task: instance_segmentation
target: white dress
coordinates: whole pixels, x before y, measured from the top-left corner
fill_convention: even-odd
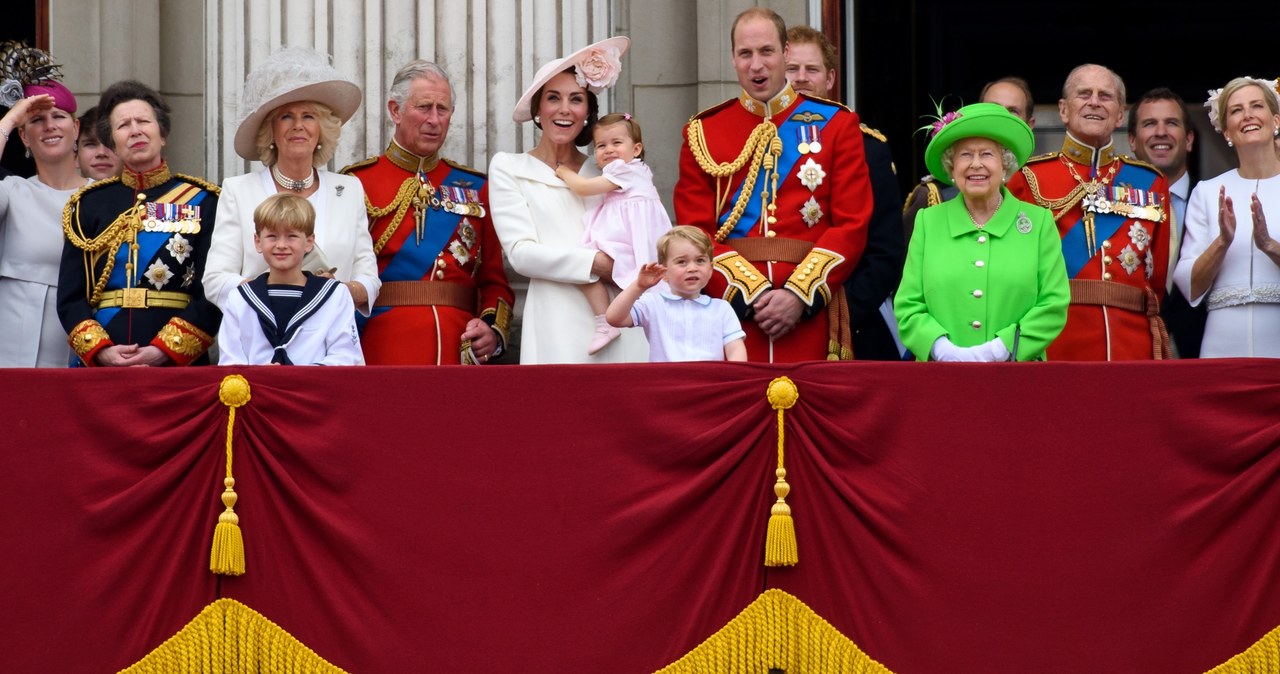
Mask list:
[[[255,250],[253,212],[269,195],[277,193],[269,170],[224,179],[213,232],[202,281],[206,297],[224,311],[231,292],[245,279],[255,278],[268,270],[264,257]],[[318,169],[319,189],[307,198],[316,210],[315,245],[322,252],[329,265],[337,268],[335,277],[342,282],[357,281],[368,290],[370,307],[375,301],[381,284],[369,231],[363,186],[357,178]]]
[[[1214,178],[1202,181],[1196,185],[1189,199],[1180,258],[1173,279],[1194,307],[1206,302],[1208,313],[1200,357],[1280,357],[1280,268],[1255,246],[1252,233],[1251,194],[1258,193],[1271,237],[1280,239],[1280,176],[1263,180],[1243,179],[1235,169]],[[1219,234],[1218,217],[1218,196],[1220,187],[1225,185],[1227,196],[1232,199],[1236,222],[1236,231],[1217,275],[1207,292],[1198,297],[1191,297],[1190,282],[1192,265]]]
[[[70,349],[56,310],[57,285],[64,238],[61,225],[63,207],[76,190],[57,190],[42,183],[37,176],[26,178],[12,176],[0,181],[0,367],[67,367],[70,361]]]
[[[584,294],[574,286],[600,280],[590,272],[596,251],[582,247],[585,206],[546,164],[526,154],[496,153],[489,166],[489,194],[492,219],[507,261],[516,272],[530,279],[523,310],[520,351],[522,363],[579,363],[644,362],[648,360],[648,345],[639,330],[624,330],[622,336],[593,356],[586,355],[594,329],[593,314]],[[588,177],[599,175],[599,169],[589,161],[580,173]]]

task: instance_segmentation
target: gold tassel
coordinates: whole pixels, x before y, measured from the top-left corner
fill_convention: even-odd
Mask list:
[[[790,489],[786,479],[786,471],[784,467],[784,411],[791,408],[798,399],[798,391],[794,383],[786,376],[775,378],[769,385],[766,396],[777,414],[778,461],[774,489],[778,501],[772,506],[767,528],[765,556],[765,567],[795,566],[798,562],[798,547],[790,508],[785,501]]]
[[[234,489],[235,481],[232,474],[233,444],[233,427],[237,408],[248,403],[250,399],[250,388],[246,379],[239,374],[226,376],[221,383],[219,391],[220,401],[229,408],[226,436],[226,476],[224,480],[225,489],[221,497],[226,509],[219,517],[214,532],[210,558],[210,571],[216,574],[237,576],[245,574],[245,558],[242,532],[239,527],[239,517],[233,510],[238,497]]]

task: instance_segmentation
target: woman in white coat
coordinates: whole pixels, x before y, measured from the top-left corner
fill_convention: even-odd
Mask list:
[[[592,356],[586,355],[593,330],[593,312],[578,285],[610,278],[613,260],[602,252],[583,246],[585,204],[554,173],[562,164],[585,176],[600,176],[600,170],[577,148],[591,143],[591,129],[599,113],[596,94],[616,82],[620,57],[629,45],[629,38],[614,36],[542,66],[514,109],[513,119],[520,123],[532,121],[543,131],[536,148],[524,154],[497,153],[489,165],[489,194],[493,222],[507,261],[515,271],[530,279],[523,311],[520,348],[521,363],[566,363],[647,362],[648,346],[639,330],[626,330],[621,337]]]
[[[359,88],[331,67],[328,56],[310,49],[288,48],[278,52],[248,75],[241,100],[242,116],[234,141],[236,153],[248,160],[260,160],[268,168],[224,180],[203,280],[206,297],[222,309],[236,286],[268,271],[262,256],[254,250],[253,210],[271,194],[288,191],[306,198],[316,210],[315,249],[304,263],[304,269],[320,275],[331,275],[346,284],[358,311],[367,316],[375,301],[380,284],[368,224],[363,186],[356,178],[326,171],[323,167],[335,153],[341,125],[353,115],[362,100]]]

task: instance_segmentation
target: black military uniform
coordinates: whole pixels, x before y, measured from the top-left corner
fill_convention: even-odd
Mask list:
[[[166,163],[146,174],[131,173],[95,183],[74,194],[64,209],[63,224],[65,239],[58,289],[58,313],[73,350],[84,365],[94,366],[97,353],[108,346],[130,344],[158,346],[177,365],[205,364],[222,315],[205,297],[201,281],[216,213],[218,187],[197,178],[171,174]]]

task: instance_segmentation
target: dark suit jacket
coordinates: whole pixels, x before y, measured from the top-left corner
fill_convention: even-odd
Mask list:
[[[852,334],[854,357],[859,360],[901,360],[892,335],[879,312],[880,305],[897,287],[901,278],[906,248],[898,209],[901,199],[890,150],[887,144],[869,133],[863,133],[864,149],[872,188],[873,206],[866,247],[861,258],[845,284]]]

